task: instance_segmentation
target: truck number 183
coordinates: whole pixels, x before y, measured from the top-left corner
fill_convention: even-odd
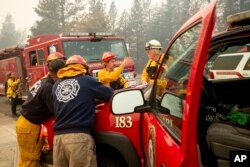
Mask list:
[[[124,117],[126,116],[121,116],[119,117],[115,117],[115,121],[116,119],[115,123],[115,127],[118,128],[128,128],[132,127],[132,117],[130,116]]]

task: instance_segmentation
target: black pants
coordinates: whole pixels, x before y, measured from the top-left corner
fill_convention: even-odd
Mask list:
[[[12,115],[16,115],[16,108],[18,104],[18,97],[16,96],[15,98],[11,97],[11,107]]]

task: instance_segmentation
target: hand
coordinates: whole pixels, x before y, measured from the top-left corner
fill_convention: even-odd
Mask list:
[[[145,81],[142,81],[142,85],[148,85],[149,83]]]
[[[167,72],[168,70],[168,66],[165,64],[163,64],[161,68],[163,72]]]
[[[42,149],[42,153],[43,151],[46,155],[48,153],[50,149],[49,145],[43,145]]]
[[[123,63],[122,63],[124,67],[127,66],[132,66],[134,63],[133,59],[130,57],[126,57],[125,59],[124,57]]]
[[[137,74],[134,70],[133,76],[134,74],[134,78],[136,78]]]

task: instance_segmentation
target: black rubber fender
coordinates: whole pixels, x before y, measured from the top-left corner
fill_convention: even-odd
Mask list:
[[[93,137],[97,145],[99,144],[103,144],[111,146],[119,151],[125,160],[128,165],[128,167],[137,167],[141,166],[140,160],[137,153],[135,148],[132,144],[127,136],[113,132],[95,132],[94,134],[93,132]]]

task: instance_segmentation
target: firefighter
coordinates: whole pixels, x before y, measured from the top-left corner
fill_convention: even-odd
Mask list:
[[[18,104],[18,92],[17,92],[20,81],[20,79],[15,79],[14,75],[11,73],[10,72],[7,82],[7,96],[9,99],[11,103],[11,109],[13,118],[14,117],[19,115],[16,112],[16,108]]]
[[[10,72],[6,75],[5,88],[5,94],[7,97],[8,84],[7,83],[8,79],[12,78],[11,77],[11,72]]]
[[[95,99],[106,101],[110,100],[113,94],[113,90],[99,82],[91,76],[87,75],[86,62],[80,55],[72,55],[66,62],[66,66],[58,71],[58,77],[60,78],[55,84],[52,91],[54,104],[55,114],[54,134],[55,134],[53,142],[53,163],[54,167],[63,167],[68,166],[72,167],[87,166],[96,167],[97,165],[95,151],[95,144],[91,135],[90,135],[94,125],[95,115]]]
[[[129,87],[128,86],[128,84],[125,78],[122,77],[121,73],[122,73],[125,66],[132,61],[130,58],[125,58],[121,65],[116,69],[114,69],[115,67],[115,61],[116,57],[114,53],[112,52],[104,52],[102,58],[102,62],[104,66],[104,69],[100,70],[98,73],[98,80],[103,83],[105,84],[103,85],[109,86],[115,90],[125,88]]]
[[[147,55],[149,59],[147,63],[142,72],[141,81],[142,79],[142,84],[153,84],[157,70],[160,65],[163,58],[163,55],[161,51],[162,49],[161,43],[159,41],[155,40],[151,40],[148,42],[146,42],[145,48]],[[159,95],[163,94],[162,93],[166,88],[167,83],[166,79],[162,78],[157,80],[157,94]],[[168,66],[170,66],[173,61],[173,57],[171,56],[169,56],[169,57],[166,64],[162,66],[162,68],[160,72],[165,73],[168,71]]]
[[[157,69],[160,64],[162,54],[161,51],[162,47],[159,41],[155,40],[151,40],[148,42],[146,42],[145,48],[147,55],[149,59],[147,63],[142,72],[142,83],[145,84],[152,83],[156,74]]]
[[[53,85],[57,77],[57,70],[65,66],[65,56],[58,52],[54,52],[48,56],[47,61],[47,66],[49,70],[48,75],[41,79],[37,85],[35,89],[31,90],[26,101],[22,105],[21,115],[18,119],[16,125],[17,140],[19,149],[18,167],[40,167],[40,158],[43,145],[43,142],[40,137],[40,133],[42,124],[53,116],[52,93],[51,95]]]

